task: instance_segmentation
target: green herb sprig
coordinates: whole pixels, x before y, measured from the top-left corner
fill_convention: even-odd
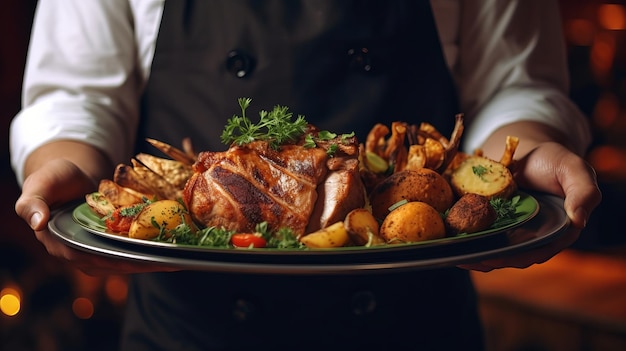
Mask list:
[[[492,198],[490,201],[491,206],[493,207],[497,214],[497,220],[492,224],[492,228],[501,227],[515,222],[517,218],[517,206],[519,205],[520,197],[518,194],[510,199],[500,198]]]
[[[246,111],[253,99],[247,98],[239,98],[238,102],[242,112],[240,116],[235,115],[228,120],[221,136],[221,140],[224,144],[229,145],[233,144],[240,145],[244,145],[257,140],[267,141],[271,147],[277,149],[286,142],[295,140],[305,133],[308,123],[302,115],[298,115],[296,119],[292,121],[293,114],[289,111],[288,107],[277,105],[269,112],[264,110],[260,111],[260,119],[258,123],[253,123],[246,115]]]

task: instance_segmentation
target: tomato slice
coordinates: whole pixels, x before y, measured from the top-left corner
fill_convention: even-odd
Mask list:
[[[134,217],[128,216],[123,215],[122,212],[123,208],[117,208],[111,215],[105,219],[105,226],[110,230],[117,233],[128,233],[132,222],[134,219]]]
[[[265,239],[259,234],[255,233],[237,233],[232,235],[231,240],[232,245],[236,247],[243,248],[261,248],[266,247],[267,243]]]

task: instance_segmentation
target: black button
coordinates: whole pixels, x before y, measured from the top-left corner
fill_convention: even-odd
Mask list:
[[[373,69],[371,56],[368,48],[364,47],[356,49],[354,48],[349,49],[347,53],[349,58],[349,64],[351,69],[362,72],[369,72]]]
[[[242,299],[238,299],[234,302],[233,311],[233,319],[240,322],[246,322],[254,319],[257,313],[257,309],[254,304],[249,301]]]
[[[248,54],[241,50],[233,50],[228,53],[228,56],[226,62],[226,67],[228,71],[238,78],[246,78],[251,74],[254,69],[255,64],[255,60]]]
[[[369,291],[357,291],[352,297],[351,303],[353,315],[361,316],[369,314],[373,312],[376,308],[376,298],[373,292]]]

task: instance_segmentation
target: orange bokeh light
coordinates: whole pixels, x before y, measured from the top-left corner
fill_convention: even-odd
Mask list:
[[[21,308],[21,294],[18,290],[13,288],[8,287],[0,290],[0,310],[4,315],[11,316],[15,316],[20,312]]]
[[[74,300],[72,306],[72,310],[75,316],[81,319],[88,319],[92,317],[94,313],[94,306],[91,300],[83,297],[79,297]]]
[[[598,77],[604,77],[609,74],[613,66],[615,55],[615,40],[613,36],[605,33],[597,35],[592,46],[591,51],[590,63],[593,71]]]
[[[128,287],[126,279],[119,276],[108,276],[105,282],[105,292],[107,297],[112,303],[120,305],[124,303],[127,297]]]
[[[600,25],[604,28],[610,30],[622,30],[626,29],[626,9],[623,5],[617,4],[601,4],[598,9],[598,17]]]
[[[615,147],[607,145],[595,147],[588,155],[588,160],[597,172],[600,178],[611,179],[615,179],[622,178],[625,173],[626,175],[626,156],[624,152]]]
[[[571,44],[579,46],[590,46],[593,42],[595,31],[594,25],[591,21],[583,19],[572,19],[566,22],[565,29],[567,39]]]
[[[613,93],[604,93],[598,100],[594,108],[593,115],[593,119],[596,125],[604,129],[608,128],[615,123],[620,113],[620,107],[618,99]]]

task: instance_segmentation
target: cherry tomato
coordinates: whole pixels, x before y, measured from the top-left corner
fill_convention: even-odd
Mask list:
[[[126,216],[122,214],[124,208],[117,208],[111,215],[105,219],[105,226],[110,230],[117,233],[128,233],[131,224],[135,216]]]
[[[267,243],[265,239],[259,234],[253,233],[237,233],[232,235],[231,240],[232,245],[236,247],[243,248],[261,248],[266,247]]]

